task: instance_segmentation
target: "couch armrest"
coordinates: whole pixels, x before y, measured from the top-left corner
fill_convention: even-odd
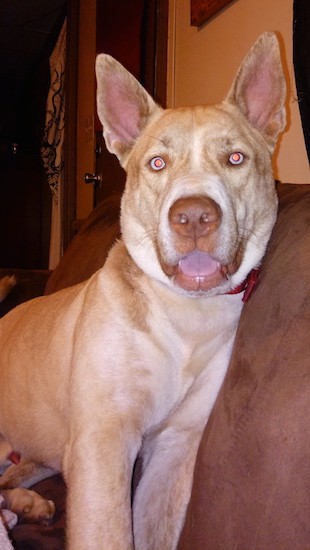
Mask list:
[[[196,462],[192,496],[178,550],[247,550],[254,547],[259,550],[302,550],[310,547],[310,452],[310,342],[310,185],[293,185],[280,187],[280,208],[278,218],[262,268],[260,285],[244,308],[241,317],[229,370],[202,439]]]

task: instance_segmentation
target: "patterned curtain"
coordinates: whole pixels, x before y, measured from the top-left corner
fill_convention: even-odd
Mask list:
[[[65,21],[50,59],[50,87],[47,100],[45,128],[41,148],[41,154],[48,183],[51,189],[52,195],[52,214],[49,259],[49,268],[54,269],[61,258],[62,252],[61,211],[61,204],[62,188],[64,181],[64,148],[63,150],[65,127],[65,71],[66,49],[66,21]]]

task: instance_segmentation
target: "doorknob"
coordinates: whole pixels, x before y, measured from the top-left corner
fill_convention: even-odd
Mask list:
[[[102,182],[102,178],[101,174],[91,173],[85,173],[84,176],[84,182],[87,184],[93,184],[95,188],[96,187],[100,187]]]

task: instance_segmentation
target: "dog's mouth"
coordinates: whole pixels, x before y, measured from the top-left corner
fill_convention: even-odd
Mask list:
[[[171,266],[163,265],[165,273],[172,277],[175,285],[187,291],[196,292],[205,292],[221,285],[227,281],[228,276],[236,271],[237,267],[234,261],[228,265],[223,265],[209,254],[205,252],[195,251],[181,258],[176,265]]]

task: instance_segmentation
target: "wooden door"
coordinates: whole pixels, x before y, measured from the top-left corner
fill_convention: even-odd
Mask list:
[[[96,53],[107,53],[113,56],[127,68],[146,88],[155,99],[164,106],[166,101],[167,44],[168,12],[168,0],[117,0],[97,0],[96,29]],[[95,112],[95,158],[96,162],[95,173],[101,177],[101,186],[94,186],[94,206],[111,194],[118,193],[124,189],[125,175],[116,158],[107,151],[102,135],[102,127]]]
[[[96,53],[107,53],[113,56],[129,70],[140,82],[142,78],[142,63],[144,48],[143,30],[145,13],[144,0],[118,0],[115,10],[115,0],[97,0]],[[96,173],[100,175],[101,185],[94,187],[94,206],[108,196],[122,191],[125,183],[125,173],[115,156],[110,154],[106,148],[102,134],[102,127],[97,116],[95,114],[96,152]]]

